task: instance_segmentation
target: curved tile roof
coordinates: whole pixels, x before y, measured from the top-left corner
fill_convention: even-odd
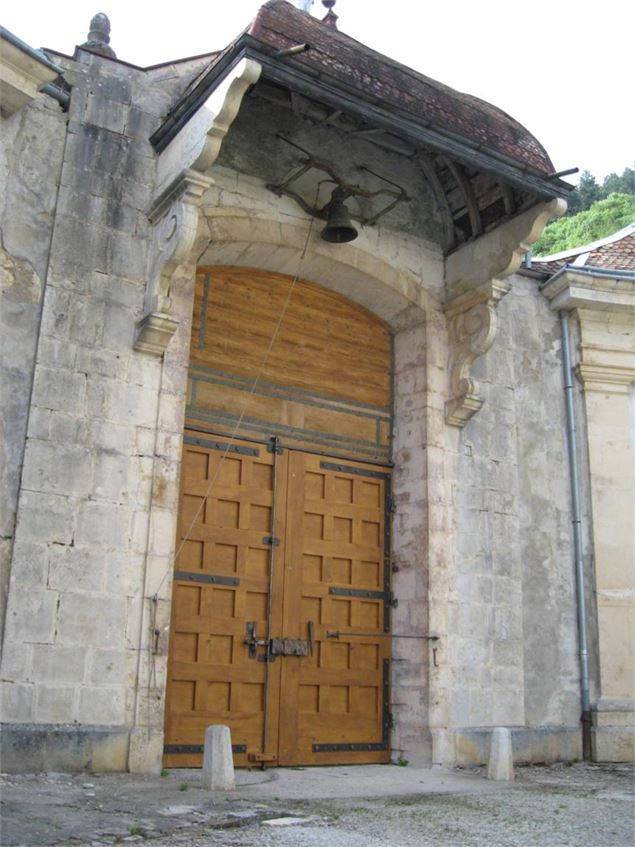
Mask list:
[[[247,32],[250,36],[271,47],[281,49],[307,42],[312,48],[294,59],[312,71],[346,85],[366,97],[375,98],[379,104],[405,114],[422,124],[460,137],[484,150],[494,151],[542,174],[553,174],[554,168],[544,148],[524,127],[500,109],[478,98],[455,90],[396,62],[303,12],[284,0],[270,0],[260,10]]]

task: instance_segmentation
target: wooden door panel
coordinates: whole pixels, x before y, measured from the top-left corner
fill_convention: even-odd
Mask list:
[[[390,646],[386,600],[388,589],[386,505],[388,473],[360,463],[335,464],[317,455],[288,451],[278,457],[275,478],[273,456],[262,446],[237,442],[233,446],[246,452],[230,455],[206,446],[206,437],[190,436],[185,445],[180,536],[187,534],[175,568],[172,640],[170,654],[165,765],[196,766],[201,764],[200,747],[207,725],[223,722],[231,727],[236,766],[247,764],[249,752],[277,754],[280,764],[322,764],[352,762],[381,762],[389,760],[387,712]],[[255,625],[258,638],[314,639],[313,650],[308,656],[277,656],[267,663],[250,657],[245,642],[247,621]],[[266,541],[270,533],[275,481],[277,510],[271,602],[269,596],[271,550]]]
[[[197,274],[191,346],[187,416],[188,423],[251,438],[265,438],[275,433],[297,449],[313,448],[375,461],[387,460],[390,452],[391,388],[390,370],[391,338],[389,329],[380,319],[339,295],[299,279],[244,268],[200,268]]]
[[[280,666],[267,665],[250,657],[245,642],[247,621],[254,623],[259,638],[268,636],[271,545],[266,542],[272,533],[273,482],[273,457],[264,447],[237,441],[221,441],[185,432],[178,539],[186,538],[175,564],[172,626],[166,711],[165,766],[200,766],[205,728],[215,722],[230,725],[237,765],[246,764],[248,753],[263,753],[263,746],[277,747],[279,682]],[[282,571],[274,570],[274,594],[282,597]],[[272,615],[280,614],[273,605]],[[279,488],[285,493],[285,481]]]
[[[312,621],[315,643],[312,656],[286,658],[282,668],[280,759],[281,764],[327,764],[348,761],[388,761],[388,686],[390,645],[387,606],[389,588],[387,506],[388,473],[359,463],[335,464],[313,454],[291,453],[289,461],[285,583],[283,626],[285,635],[292,638],[304,638],[308,621]]]

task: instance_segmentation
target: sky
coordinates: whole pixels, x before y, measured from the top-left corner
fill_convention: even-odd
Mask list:
[[[522,3],[511,0],[361,0],[338,0],[334,11],[339,15],[338,28],[361,42],[449,86],[485,99],[507,112],[532,132],[547,149],[557,171],[575,167],[592,172],[600,182],[608,173],[635,166],[635,4],[630,0],[538,0]],[[7,3],[0,14],[0,23],[33,47],[46,47],[70,54],[86,37],[91,16],[104,11],[111,20],[111,44],[118,58],[143,67],[221,49],[240,33],[255,15],[262,0],[180,0],[164,4],[139,0],[66,0],[61,4],[42,0]],[[325,11],[317,0],[311,12],[321,18]]]

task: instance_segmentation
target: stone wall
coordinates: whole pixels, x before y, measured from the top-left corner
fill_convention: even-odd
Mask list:
[[[66,117],[57,102],[41,94],[32,105],[14,113],[10,118],[2,119],[0,135],[0,397],[3,401],[0,405],[0,634],[3,628],[15,527],[15,519],[42,299],[57,200],[66,126]]]
[[[354,244],[327,245],[292,200],[276,197],[259,177],[235,171],[231,144],[200,204],[201,218],[189,257],[181,259],[163,300],[177,329],[163,357],[135,350],[135,327],[148,305],[147,290],[157,267],[157,239],[148,216],[157,193],[157,159],[148,137],[205,60],[144,71],[79,51],[75,61],[65,60],[72,91],[67,134],[57,106],[36,104],[16,129],[41,194],[20,199],[20,165],[10,161],[9,192],[25,215],[21,225],[3,217],[9,299],[19,294],[22,328],[12,349],[19,409],[2,413],[24,427],[34,373],[13,554],[2,669],[3,757],[9,767],[155,770],[160,767],[172,571],[195,264],[239,264],[302,277],[340,292],[386,320],[395,332],[395,485],[394,552],[395,631],[421,636],[412,640],[395,638],[393,673],[394,750],[414,760],[481,762],[488,726],[516,726],[522,757],[545,759],[578,755],[577,674],[569,507],[558,337],[555,319],[533,283],[519,277],[499,307],[500,334],[491,352],[474,366],[487,404],[462,430],[444,424],[444,404],[448,396],[449,335],[440,302],[444,291],[443,258],[434,243],[384,225],[364,229]],[[11,436],[6,488],[15,500],[24,435]],[[39,122],[48,121],[53,164],[33,137]]]
[[[161,97],[146,96],[143,72],[81,52],[65,71],[72,93],[57,209],[48,263],[40,259],[39,278],[46,281],[14,547],[2,669],[2,720],[23,728],[4,732],[5,762],[17,758],[25,769],[53,766],[61,750],[51,749],[50,725],[82,724],[84,741],[76,747],[75,768],[97,760],[101,769],[125,769],[127,752],[120,728],[133,722],[141,613],[161,363],[132,351],[134,325],[143,304],[148,226],[145,214],[153,188],[155,165],[148,137],[166,107],[166,86]],[[50,156],[35,148],[29,185],[47,185]],[[63,134],[53,130],[42,141],[60,164]],[[28,212],[31,229],[24,237],[34,244],[49,243],[31,228],[39,215]],[[92,748],[90,727],[100,727]],[[35,349],[35,327],[29,338]]]
[[[579,694],[572,539],[559,325],[533,280],[512,276],[512,289],[498,307],[499,333],[492,349],[472,370],[481,383],[486,404],[461,432],[455,487],[456,554],[450,634],[452,675],[449,725],[453,728],[458,762],[475,763],[487,756],[486,726],[502,725],[516,728],[514,743],[519,758],[546,760],[580,757]]]

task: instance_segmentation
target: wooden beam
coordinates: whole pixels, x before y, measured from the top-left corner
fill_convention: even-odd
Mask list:
[[[450,171],[464,198],[470,221],[473,238],[483,233],[483,227],[477,202],[471,185],[461,165],[451,159],[444,157],[444,161]]]
[[[456,236],[452,212],[443,187],[438,175],[431,155],[425,151],[419,150],[415,159],[418,163],[424,176],[432,191],[438,208],[442,217],[444,233],[444,246],[445,250],[450,250],[455,246],[456,240]]]
[[[501,178],[497,180],[504,203],[506,215],[511,216],[514,212],[514,200],[512,191],[509,185],[506,184]]]

